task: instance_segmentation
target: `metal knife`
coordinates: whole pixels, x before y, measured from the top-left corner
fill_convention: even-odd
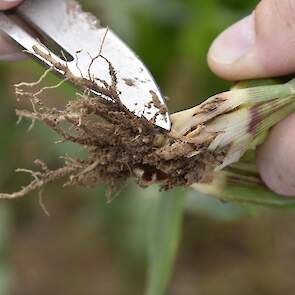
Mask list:
[[[47,66],[52,66],[50,63],[34,52],[34,46],[44,51],[44,45],[40,44],[37,35],[42,36],[42,41],[47,40],[46,46],[55,60],[67,65],[72,73],[78,77],[89,75],[89,67],[92,57],[96,57],[101,48],[104,57],[111,62],[116,72],[118,80],[117,88],[120,93],[121,102],[132,112],[138,116],[144,116],[149,120],[153,120],[154,124],[169,131],[171,126],[168,112],[164,112],[159,103],[154,103],[155,97],[160,104],[165,105],[165,100],[152,76],[144,64],[128,46],[110,30],[101,26],[94,16],[83,11],[77,1],[65,0],[25,0],[18,8],[7,12],[0,12],[0,28],[29,53],[39,59]],[[104,59],[97,59],[91,67],[91,74],[106,81],[110,81],[108,65]],[[25,30],[26,26],[33,30]]]

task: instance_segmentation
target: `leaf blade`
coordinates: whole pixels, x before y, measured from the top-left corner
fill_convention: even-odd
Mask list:
[[[185,193],[181,190],[176,190],[172,192],[161,193],[158,198],[154,200],[149,227],[148,244],[148,256],[147,289],[146,295],[162,295],[164,294],[170,279],[172,272],[173,265],[177,251],[181,234],[181,228],[185,207]]]

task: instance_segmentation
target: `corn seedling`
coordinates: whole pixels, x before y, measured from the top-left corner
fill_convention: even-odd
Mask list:
[[[138,184],[145,187],[154,184],[160,184],[162,190],[168,190],[177,187],[192,187],[223,199],[230,182],[244,184],[266,189],[256,171],[254,161],[243,164],[243,156],[249,151],[253,150],[264,141],[270,128],[295,109],[295,78],[286,83],[268,83],[251,87],[240,84],[227,92],[215,95],[196,107],[171,115],[172,128],[169,133],[153,125],[152,121],[137,117],[123,106],[120,101],[120,94],[117,90],[116,69],[113,68],[112,63],[101,55],[96,57],[104,59],[109,68],[110,84],[95,77],[91,79],[75,77],[66,66],[59,63],[48,52],[35,48],[36,53],[51,64],[51,68],[35,83],[21,83],[15,86],[18,99],[30,99],[33,110],[17,110],[17,117],[42,122],[55,131],[61,138],[60,142],[75,142],[88,152],[88,157],[82,159],[64,158],[65,162],[64,166],[56,170],[51,170],[40,160],[35,161],[41,168],[38,172],[19,169],[18,172],[29,172],[34,180],[19,192],[8,194],[0,194],[1,198],[17,198],[22,197],[36,190],[40,190],[47,184],[62,178],[66,178],[66,185],[96,186],[100,183],[107,183],[110,196],[124,184],[128,178],[133,177]],[[83,90],[61,110],[47,107],[42,100],[42,93],[58,86],[67,80]],[[65,77],[58,85],[47,87],[40,86],[48,73],[55,68]],[[94,89],[98,95],[90,93]],[[92,60],[90,66],[96,61]]]

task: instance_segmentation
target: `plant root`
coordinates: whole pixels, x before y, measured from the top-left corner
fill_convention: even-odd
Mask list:
[[[91,72],[91,65],[99,58],[105,59],[109,66],[110,84],[90,75],[88,78],[75,76],[70,72],[68,67],[54,60],[50,53],[34,48],[36,54],[47,60],[53,66],[35,83],[22,83],[15,85],[18,99],[30,99],[32,106],[32,110],[17,110],[16,113],[20,120],[24,118],[29,119],[34,123],[38,121],[46,125],[57,133],[61,138],[58,143],[69,142],[76,143],[86,150],[88,155],[85,159],[73,159],[65,157],[64,167],[52,171],[41,161],[36,162],[42,170],[37,172],[21,170],[17,171],[30,173],[33,178],[32,182],[18,192],[10,194],[0,194],[0,198],[7,199],[21,198],[35,191],[40,191],[47,185],[61,179],[65,179],[65,185],[78,185],[86,187],[94,187],[104,182],[108,186],[109,198],[121,188],[128,178],[132,177],[140,185],[145,187],[156,183],[160,184],[162,190],[167,190],[179,186],[189,186],[195,183],[212,181],[214,168],[221,163],[227,152],[227,147],[212,152],[208,151],[209,142],[191,143],[182,136],[176,137],[158,127],[143,117],[138,117],[129,111],[120,101],[120,94],[117,89],[117,83],[116,72],[111,63],[102,56],[100,50],[99,55],[91,59],[89,67],[89,73]],[[63,110],[47,107],[42,100],[41,95],[46,91],[60,86],[64,81],[69,81],[83,90],[76,95],[74,100],[69,101]],[[64,78],[59,84],[48,87],[44,87],[34,92],[33,89],[38,86],[53,69],[63,74]],[[102,86],[98,85],[97,81],[101,82]]]

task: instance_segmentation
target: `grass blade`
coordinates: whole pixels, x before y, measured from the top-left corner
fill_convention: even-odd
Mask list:
[[[172,192],[161,193],[158,198],[154,200],[154,204],[152,211],[149,230],[148,243],[148,266],[147,295],[164,295],[170,279],[173,267],[174,260],[177,252],[181,233],[181,228],[185,206],[185,193],[181,190],[177,190]]]

